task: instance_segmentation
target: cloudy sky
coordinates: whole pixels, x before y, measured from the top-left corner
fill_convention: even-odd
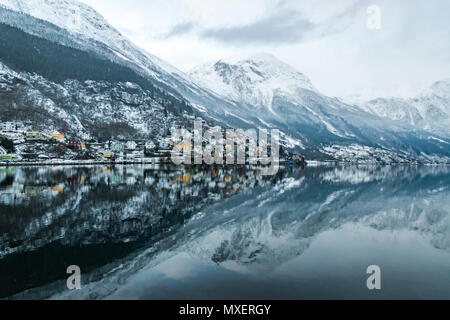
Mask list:
[[[450,25],[449,21],[450,1],[442,0],[244,0],[81,0],[93,7],[126,36],[141,47],[165,60],[184,71],[188,71],[195,66],[204,62],[230,56],[263,52],[271,53],[310,77],[316,87],[328,95],[339,96],[359,96],[370,98],[381,95],[405,96],[413,94],[434,81],[450,77]]]

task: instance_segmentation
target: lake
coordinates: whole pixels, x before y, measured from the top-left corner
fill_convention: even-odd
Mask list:
[[[0,168],[0,298],[21,299],[349,299],[450,299],[450,167],[345,165],[282,169],[275,176],[263,176],[259,170],[245,167],[215,168],[202,167],[184,168],[169,166],[136,165],[132,166],[79,166]],[[67,266],[80,266],[82,289],[73,291],[67,289]],[[368,290],[368,266],[379,266],[381,274],[381,290]]]

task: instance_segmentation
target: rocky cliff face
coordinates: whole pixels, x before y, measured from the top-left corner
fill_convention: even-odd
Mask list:
[[[103,140],[111,138],[155,138],[169,136],[171,126],[183,123],[186,119],[167,110],[170,102],[161,98],[155,98],[151,92],[143,89],[137,84],[121,82],[67,80],[62,83],[56,83],[36,74],[20,73],[14,71],[0,63],[0,101],[2,105],[2,119],[14,119],[32,122],[35,128],[47,133],[59,130],[76,137],[88,136]]]

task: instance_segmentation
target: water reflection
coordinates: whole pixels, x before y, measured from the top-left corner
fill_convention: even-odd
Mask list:
[[[400,297],[410,291],[403,281],[394,281],[409,276],[403,269],[411,262],[422,271],[418,278],[420,297],[450,298],[449,288],[442,283],[449,283],[450,212],[449,199],[450,171],[448,167],[325,167],[282,170],[275,176],[261,176],[260,171],[243,168],[186,168],[139,166],[119,166],[115,167],[59,167],[0,169],[0,298],[38,287],[15,297],[40,297],[81,298],[226,298],[316,298],[341,297],[366,294],[364,265],[373,259],[390,271],[386,276],[396,286],[380,297]],[[65,292],[65,268],[73,263],[83,269],[83,291]],[[337,279],[342,279],[350,288],[336,289],[342,285]],[[272,288],[269,292],[261,287]]]

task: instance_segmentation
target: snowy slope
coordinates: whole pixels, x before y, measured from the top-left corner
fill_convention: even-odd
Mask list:
[[[50,135],[55,130],[62,130],[68,135],[76,137],[83,137],[88,136],[96,138],[105,139],[102,135],[109,137],[125,137],[129,138],[150,137],[157,139],[167,136],[171,126],[184,120],[183,118],[166,111],[164,106],[159,101],[155,100],[149,92],[132,83],[112,83],[104,81],[89,81],[67,80],[63,83],[54,83],[39,75],[15,71],[0,62],[0,90],[1,112],[0,118],[11,119],[18,117],[23,121],[31,121],[34,128]]]
[[[255,117],[266,126],[285,126],[292,122],[299,121],[303,124],[311,124],[318,125],[335,136],[342,137],[348,137],[353,136],[349,128],[333,115],[333,110],[345,109],[353,113],[357,108],[347,106],[337,101],[321,95],[314,87],[309,79],[300,72],[269,54],[262,53],[246,57],[234,57],[209,63],[196,67],[189,73],[200,86],[204,86],[218,94],[225,99],[229,99],[240,105],[240,115],[248,113],[248,117]]]
[[[200,86],[206,87],[224,98],[232,101],[239,106],[239,110],[225,112],[224,117],[230,114],[237,114],[264,126],[278,128],[285,132],[288,137],[304,149],[312,150],[319,146],[321,152],[329,155],[336,154],[336,150],[341,151],[342,159],[351,159],[355,149],[364,150],[369,145],[372,151],[368,158],[391,158],[391,155],[386,157],[386,150],[410,152],[409,144],[416,140],[416,145],[425,145],[429,142],[430,133],[418,133],[414,124],[395,121],[412,113],[406,104],[405,109],[399,109],[393,117],[386,117],[387,111],[374,112],[366,107],[362,108],[356,105],[347,104],[338,99],[325,96],[319,92],[305,75],[269,54],[258,54],[254,56],[230,58],[204,64],[193,69],[190,74]],[[423,150],[416,150],[416,154],[422,154]],[[440,146],[433,150],[440,151]],[[413,113],[411,117],[419,117]]]
[[[409,124],[419,129],[424,129],[448,137],[450,136],[450,104],[450,79],[438,81],[415,97],[410,99],[394,98],[379,98],[363,103],[362,107],[367,111],[378,116]]]
[[[0,7],[11,11],[25,14],[19,17],[9,14],[2,14],[0,18],[2,22],[22,29],[28,33],[67,46],[94,53],[106,59],[127,67],[154,81],[161,87],[172,95],[189,100],[198,110],[205,111],[206,106],[215,106],[225,103],[210,92],[198,86],[185,74],[159,58],[141,49],[125,37],[105,20],[102,16],[89,6],[74,0],[0,0]],[[29,16],[56,25],[60,30],[47,31],[52,27],[40,25],[39,21],[30,21]]]
[[[315,90],[310,80],[304,75],[278,59],[272,55],[263,53],[248,57],[236,57],[208,63],[197,67],[190,72],[190,75],[201,85],[208,88],[224,97],[243,102],[256,107],[262,107],[270,105],[273,99],[274,93],[279,90],[290,96],[295,96],[297,89],[301,88],[313,91]]]
[[[26,14],[31,16],[51,23],[63,29],[67,30],[74,35],[99,42],[104,44],[113,50],[118,56],[129,60],[140,65],[144,68],[149,68],[152,63],[151,67],[163,70],[169,73],[180,73],[177,69],[164,62],[160,59],[143,51],[123,36],[105,20],[102,16],[89,6],[77,1],[69,0],[0,0],[0,5],[8,9]]]

